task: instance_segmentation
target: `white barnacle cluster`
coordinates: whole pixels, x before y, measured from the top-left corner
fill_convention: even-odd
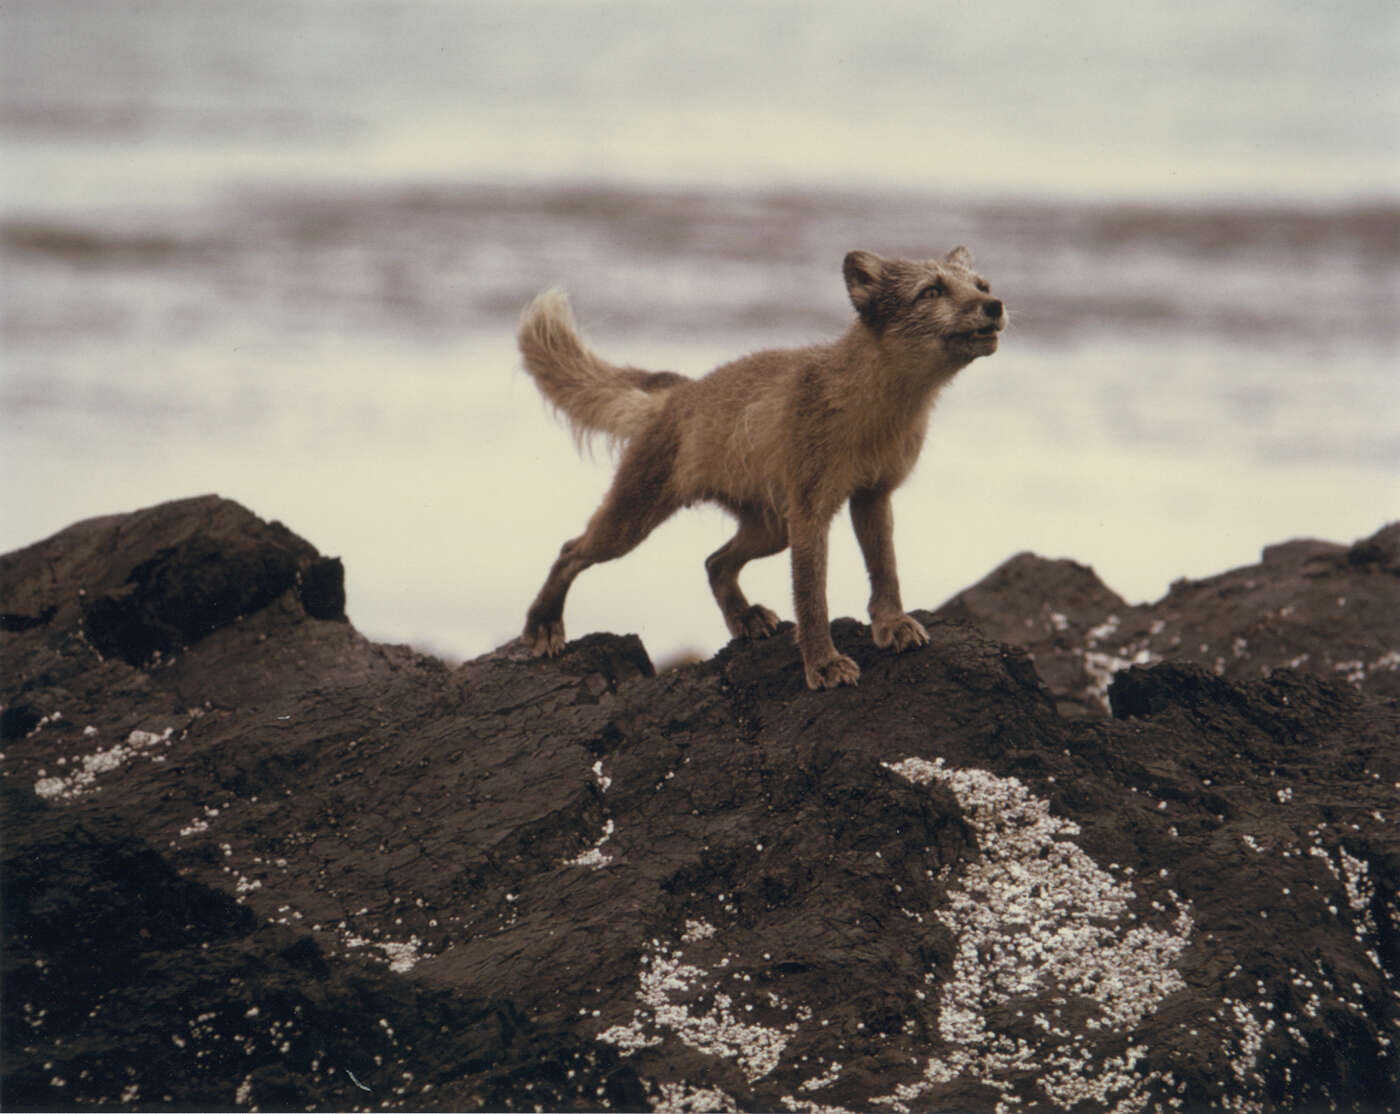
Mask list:
[[[735,1062],[751,1082],[772,1073],[797,1027],[795,1020],[782,1028],[741,1020],[738,1013],[750,1013],[754,1008],[741,986],[728,990],[735,974],[727,971],[731,957],[727,957],[713,970],[683,962],[683,953],[656,941],[642,959],[636,996],[641,1004],[630,1025],[613,1027],[601,1034],[598,1039],[629,1049],[656,1043],[656,1033],[673,1033],[681,1042],[698,1051]],[[734,994],[742,996],[736,1005]],[[780,1001],[778,1009],[787,1009]]]
[[[1146,1104],[1148,1096],[1143,1092],[1137,1066],[1147,1050],[1144,1046],[1132,1045],[1120,1056],[1110,1056],[1094,1062],[1091,1058],[1072,1058],[1051,1068],[1040,1076],[1038,1083],[1039,1089],[1059,1107],[1064,1110],[1079,1108],[1087,1101],[1108,1108],[1110,1103],[1118,1114],[1139,1110]],[[1120,1096],[1116,1103],[1113,1096]]]
[[[615,831],[615,822],[610,818],[605,821],[601,836],[591,847],[572,858],[564,860],[562,865],[588,868],[594,870],[600,869],[608,865],[613,861],[611,855],[604,853],[602,848],[611,838]]]
[[[1162,660],[1161,656],[1150,649],[1146,641],[1120,646],[1113,649],[1102,648],[1117,633],[1121,620],[1117,615],[1110,615],[1105,622],[1085,633],[1085,646],[1081,652],[1084,668],[1090,679],[1087,693],[1105,709],[1109,710],[1108,689],[1116,672],[1134,665],[1150,665]]]
[[[401,973],[409,972],[422,958],[420,951],[421,942],[416,935],[406,941],[382,940],[377,941],[351,933],[346,933],[343,938],[345,945],[349,948],[371,947],[383,952],[383,960],[387,962],[391,970]]]
[[[1245,1088],[1236,1096],[1221,1099],[1224,1108],[1254,1111],[1264,1109],[1260,1096],[1264,1083],[1264,1060],[1289,1083],[1301,1059],[1313,1055],[1318,1025],[1329,1011],[1344,1010],[1362,1018],[1368,1015],[1367,990],[1353,977],[1328,968],[1321,957],[1314,957],[1314,970],[1288,969],[1294,1003],[1280,1003],[1273,987],[1257,979],[1252,992],[1240,989],[1223,998],[1211,1022],[1218,1030],[1236,1081]],[[1391,973],[1384,966],[1378,950],[1378,919],[1385,918],[1389,926],[1396,922],[1396,906],[1378,901],[1368,862],[1339,845],[1330,851],[1324,842],[1325,822],[1307,831],[1307,846],[1289,845],[1280,850],[1283,858],[1314,859],[1328,872],[1334,885],[1313,883],[1311,888],[1333,917],[1343,918],[1349,913],[1356,944],[1398,998]],[[1376,1033],[1375,1040],[1380,1051],[1391,1048],[1394,1039],[1386,1033]],[[1225,978],[1232,984],[1242,973],[1238,964]],[[1294,890],[1285,886],[1283,894],[1291,897]]]
[[[394,972],[405,973],[411,970],[425,957],[423,940],[414,932],[405,939],[390,936],[372,920],[377,919],[367,907],[363,907],[338,922],[324,924],[314,923],[310,926],[313,932],[329,931],[334,933],[347,950],[365,949],[365,957],[386,963]],[[352,922],[352,918],[369,918],[368,929],[358,929]],[[291,911],[294,920],[303,920],[301,912]],[[394,925],[403,925],[402,917],[396,917]],[[288,912],[290,907],[280,906],[278,912]],[[285,916],[278,923],[288,923]],[[396,898],[393,903],[398,906],[400,899]]]
[[[912,1060],[907,1076],[884,1085],[887,1093],[862,1097],[861,1108],[907,1111],[936,1103],[942,1083],[977,1082],[999,1092],[998,1110],[1100,1108],[1128,1114],[1152,1106],[1179,1107],[1182,1082],[1149,1066],[1140,1028],[1168,996],[1186,987],[1178,966],[1195,930],[1189,907],[1171,890],[1139,897],[1132,869],[1102,868],[1076,843],[1080,829],[1014,779],[911,757],[888,768],[917,784],[943,783],[955,794],[979,841],[980,859],[946,878],[948,898],[940,907],[905,912],[940,921],[955,937],[952,965],[929,972],[907,992],[915,998],[938,994],[938,1028],[931,1045]],[[714,924],[691,918],[675,943],[653,939],[639,963],[634,1014],[597,1037],[629,1056],[672,1041],[735,1065],[752,1084],[771,1079],[779,1067],[796,1068],[794,1044],[811,1027],[828,1023],[770,989],[755,990]],[[1319,964],[1315,972],[1290,971],[1298,1001],[1290,1010],[1261,981],[1253,992],[1235,987],[1197,1024],[1217,1034],[1235,1090],[1219,1099],[1223,1109],[1262,1110],[1265,1059],[1278,1057],[1281,1036],[1306,1048],[1308,1020],[1316,1024],[1326,1008],[1365,1009],[1364,989]],[[1340,846],[1325,849],[1319,824],[1311,849],[1284,848],[1284,857],[1313,855],[1335,879],[1334,915],[1350,915],[1359,943],[1374,945],[1378,919],[1395,916],[1390,904],[1380,906],[1368,863]],[[811,1066],[788,1094],[774,1098],[775,1109],[837,1113],[820,1095],[842,1083],[842,1066],[834,1061]],[[719,1091],[674,1081],[647,1081],[654,1107],[667,1110],[732,1109],[733,1099]],[[1245,834],[1241,842],[1252,856],[1270,851],[1261,840]],[[1378,968],[1381,963],[1373,945],[1365,952]],[[1240,978],[1238,965],[1226,982]]]
[[[703,955],[688,963],[685,951],[654,938],[640,961],[636,994],[639,1005],[628,1024],[615,1025],[599,1034],[598,1039],[615,1046],[626,1056],[674,1038],[695,1051],[736,1064],[751,1084],[773,1074],[793,1038],[808,1024],[818,1024],[810,1007],[791,1005],[774,991],[752,989],[752,976],[742,971],[735,954],[725,949],[715,926],[707,921],[688,919],[681,941]],[[649,1082],[656,1110],[735,1110],[731,1097],[712,1089],[697,1089],[683,1081]],[[829,1063],[826,1070],[799,1084],[797,1090],[809,1094],[837,1083],[842,1065]],[[785,1109],[838,1113],[840,1109],[790,1094],[779,1099]]]
[[[630,1024],[613,1026],[600,1033],[596,1039],[611,1044],[618,1048],[623,1056],[627,1056],[643,1048],[652,1047],[663,1043],[663,1036],[651,1031],[642,1016],[635,1016]]]
[[[1392,672],[1400,670],[1400,651],[1390,650],[1369,664],[1363,658],[1333,663],[1334,671],[1345,674],[1345,680],[1352,685],[1359,687],[1372,675],[1379,672]]]
[[[692,919],[687,919],[684,933],[681,937],[682,942],[688,943],[710,938],[716,935],[717,931],[716,927],[709,922]]]
[[[1344,847],[1338,846],[1338,861],[1347,897],[1349,907],[1359,916],[1370,931],[1374,931],[1375,926],[1370,910],[1374,887],[1369,877],[1369,862],[1348,853]]]
[[[941,979],[940,1032],[947,1049],[928,1059],[922,1079],[872,1101],[904,1111],[932,1086],[959,1078],[977,1079],[1010,1095],[1011,1079],[1033,1069],[1045,1098],[1066,1109],[1085,1100],[1130,1110],[1148,1099],[1147,1087],[1158,1077],[1135,1070],[1143,1050],[1135,1047],[1116,1057],[1099,1058],[1095,1051],[1106,1032],[1128,1033],[1169,994],[1185,986],[1177,965],[1194,927],[1189,911],[1180,906],[1169,930],[1132,923],[1133,886],[1101,869],[1072,839],[1080,831],[1075,823],[1052,815],[1047,802],[1031,794],[1021,782],[976,769],[952,769],[937,761],[910,758],[888,767],[917,785],[939,780],[953,791],[977,835],[982,857],[957,879],[947,906],[934,913],[957,937],[957,951],[951,972],[928,974],[930,984]],[[1028,1019],[1042,1037],[1036,1041],[997,1030],[990,1011],[1016,1001],[1047,1004]],[[1076,1001],[1083,1027],[1074,1028],[1060,1005]]]
[[[951,971],[927,972],[925,986],[939,986],[939,1048],[925,1058],[920,1075],[864,1102],[868,1108],[913,1109],[935,1086],[963,1078],[998,1089],[1008,1110],[1030,1097],[1013,1093],[1018,1082],[1034,1075],[1041,1102],[1066,1110],[1087,1102],[1127,1112],[1151,1102],[1154,1084],[1170,1091],[1171,1077],[1141,1068],[1146,1049],[1131,1040],[1126,1049],[1110,1039],[1129,1034],[1169,994],[1185,986],[1176,965],[1193,932],[1192,918],[1173,892],[1167,894],[1177,913],[1168,927],[1141,925],[1129,907],[1136,897],[1131,884],[1098,867],[1073,840],[1080,830],[1016,780],[912,758],[889,767],[918,785],[940,780],[954,792],[977,833],[982,858],[954,881],[945,907],[925,911],[953,930],[958,947]],[[809,1007],[793,1007],[772,991],[755,998],[710,922],[689,919],[681,939],[686,951],[654,939],[640,961],[636,995],[639,1005],[629,1023],[611,1026],[598,1037],[629,1055],[672,1039],[737,1065],[751,1084],[773,1074],[792,1040],[814,1019]],[[840,1082],[842,1065],[832,1062],[800,1084],[780,1104],[790,1111],[835,1111],[813,1095]],[[657,1096],[659,1109],[689,1110],[700,1100],[723,1110],[728,1097],[701,1092],[682,1083],[665,1083]],[[1018,1005],[1034,1013],[1008,1032],[993,1019]],[[1241,1021],[1243,1052],[1255,1049]]]
[[[1231,1069],[1238,1082],[1262,1081],[1256,1069],[1257,1062],[1264,1043],[1265,1028],[1244,1002],[1226,998],[1224,1004],[1231,1012],[1237,1034],[1237,1054],[1230,1058]]]
[[[839,1062],[832,1062],[825,1073],[807,1080],[800,1085],[799,1089],[805,1091],[814,1091],[826,1088],[836,1083],[840,1078],[843,1065]]]
[[[609,817],[605,822],[600,836],[593,845],[576,856],[563,860],[561,865],[599,870],[613,863],[613,857],[601,849],[615,834],[615,821]],[[600,792],[606,794],[612,783],[612,778],[605,774],[602,760],[600,759],[591,766],[594,780]]]
[[[660,1114],[715,1114],[720,1111],[726,1114],[737,1114],[738,1107],[733,1098],[718,1088],[692,1088],[688,1083],[657,1083],[652,1087],[651,1102],[652,1108]]]
[[[1369,873],[1369,863],[1360,857],[1352,855],[1342,846],[1337,847],[1337,857],[1335,863],[1329,853],[1319,842],[1309,847],[1309,854],[1321,861],[1335,879],[1343,885],[1347,906],[1353,915],[1354,935],[1374,965],[1380,968],[1378,953],[1369,945],[1378,931],[1372,908],[1375,889]],[[1329,907],[1335,916],[1338,911],[1334,904]]]
[[[855,1114],[847,1108],[823,1103],[809,1099],[790,1096],[783,1096],[781,1101],[784,1108],[797,1114]]]
[[[51,776],[42,770],[34,788],[35,793],[42,798],[53,800],[70,800],[96,791],[98,777],[116,770],[139,755],[161,745],[169,745],[174,728],[168,727],[160,734],[142,730],[132,730],[125,741],[77,759],[75,769],[63,776]],[[59,759],[62,765],[67,766],[66,760]]]
[[[380,941],[375,945],[383,952],[391,970],[400,973],[405,973],[413,968],[422,958],[420,951],[421,940],[414,934],[407,940],[400,941],[388,940]]]

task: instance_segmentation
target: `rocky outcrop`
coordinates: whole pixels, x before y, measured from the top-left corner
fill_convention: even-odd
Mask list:
[[[588,635],[553,662],[522,661],[512,646],[454,669],[407,648],[370,644],[346,622],[339,564],[232,503],[207,497],[83,524],[2,559],[4,874],[3,1102],[6,1108],[1016,1110],[1393,1108],[1397,1101],[1400,739],[1400,528],[1349,547],[1297,542],[1267,550],[1261,565],[1174,588],[1152,607],[1128,607],[1082,566],[1019,556],[931,616],[928,648],[892,657],[847,619],[834,638],[863,668],[859,688],[809,693],[791,637],[729,647],[711,660],[658,675],[635,637]]]
[[[1129,605],[1099,581],[1091,569],[1068,560],[1048,561],[1029,554],[1018,555],[938,609],[938,616],[972,623],[992,637],[1027,647],[1065,715],[1099,714],[1108,709],[1108,689],[1114,674],[1130,666],[1169,661],[1195,662],[1227,680],[1241,682],[1268,678],[1277,670],[1292,669],[1343,682],[1377,697],[1400,698],[1400,526],[1399,522],[1349,547],[1318,541],[1297,541],[1266,548],[1261,563],[1200,581],[1178,580],[1165,598],[1153,604]]]

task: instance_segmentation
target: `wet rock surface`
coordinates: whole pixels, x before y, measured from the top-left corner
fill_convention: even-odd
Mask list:
[[[1400,839],[1400,526],[1350,546],[1298,541],[1267,550],[1260,565],[1177,586],[1156,605],[1127,606],[1082,565],[1021,555],[929,615],[930,646],[892,657],[850,619],[835,624],[835,639],[863,668],[859,687],[810,694],[789,633],[657,676],[637,638],[590,634],[553,662],[522,661],[514,646],[454,668],[407,648],[370,644],[346,620],[340,566],[284,528],[213,496],[85,523],[1,560],[4,849],[3,1103],[6,1109],[718,1109],[807,1110],[1391,1109],[1398,1103]]]

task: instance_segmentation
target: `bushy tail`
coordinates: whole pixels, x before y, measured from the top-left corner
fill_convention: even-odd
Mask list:
[[[653,373],[614,365],[593,354],[581,340],[566,294],[554,288],[537,295],[522,313],[517,339],[525,367],[547,400],[568,419],[576,442],[581,443],[591,433],[602,433],[615,443],[625,442],[646,427],[660,410],[672,388],[684,378],[672,372]]]

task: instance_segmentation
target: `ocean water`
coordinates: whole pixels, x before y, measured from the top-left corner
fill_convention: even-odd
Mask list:
[[[1400,23],[1392,4],[1218,4],[1199,12],[1165,4],[674,4],[603,0],[450,3],[306,0],[233,5],[42,0],[0,9],[0,90],[0,550],[19,547],[80,518],[216,490],[346,559],[351,617],[365,633],[470,657],[512,637],[559,544],[579,530],[609,482],[606,450],[580,457],[518,368],[512,340],[518,310],[544,285],[565,285],[595,346],[618,361],[697,374],[743,351],[831,337],[850,321],[839,265],[850,248],[926,256],[965,242],[1012,313],[1000,353],[970,366],[940,400],[920,469],[895,499],[905,603],[932,607],[1020,549],[1083,560],[1128,599],[1156,598],[1176,575],[1200,576],[1254,560],[1263,544],[1305,534],[1349,541],[1400,515],[1400,95]],[[655,658],[715,649],[726,638],[700,564],[730,531],[720,511],[688,510],[626,559],[584,573],[570,597],[569,632],[639,630]],[[865,574],[844,520],[833,530],[832,613],[864,615]],[[755,563],[744,575],[749,595],[791,615],[786,557]]]

